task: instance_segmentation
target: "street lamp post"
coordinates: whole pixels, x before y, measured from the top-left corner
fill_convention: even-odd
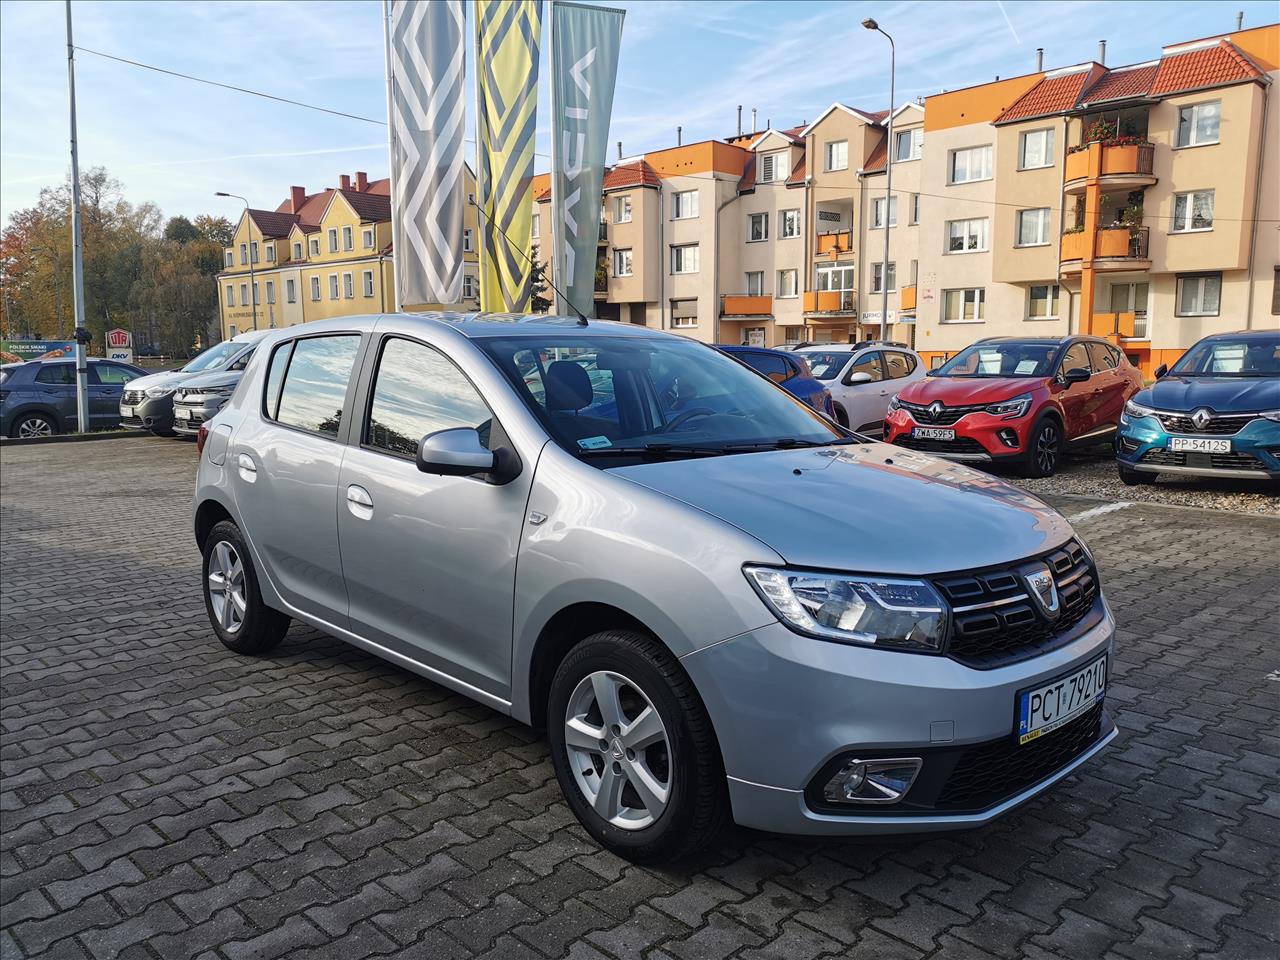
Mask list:
[[[888,305],[888,270],[890,250],[890,241],[889,228],[892,206],[892,167],[894,151],[893,134],[893,126],[896,92],[895,88],[896,50],[893,38],[878,25],[877,21],[872,18],[868,18],[861,23],[867,29],[881,33],[889,41],[891,53],[890,84],[890,105],[887,119],[886,148],[886,205],[884,213],[884,259],[882,265],[882,307],[880,321],[881,339],[884,338],[887,327]]]
[[[252,318],[252,328],[255,332],[257,328],[257,296],[252,245],[252,219],[249,215],[249,207],[248,200],[243,196],[221,191],[216,191],[215,196],[239,199],[244,203],[246,218],[248,222],[247,231],[248,235],[247,248],[247,258],[249,267],[250,287],[249,299],[251,304]]]

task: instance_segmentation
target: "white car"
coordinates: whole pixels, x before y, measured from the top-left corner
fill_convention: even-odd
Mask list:
[[[876,436],[882,435],[890,399],[908,383],[921,379],[926,375],[926,367],[921,357],[906,344],[883,341],[864,341],[850,344],[808,345],[795,351],[806,359],[814,377],[830,390],[834,404],[836,416],[840,424],[860,432]]]

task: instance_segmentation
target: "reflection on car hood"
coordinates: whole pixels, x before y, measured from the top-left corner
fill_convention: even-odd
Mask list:
[[[997,478],[963,466],[885,444],[872,444],[778,451],[643,464],[616,468],[610,471],[718,517],[758,538],[794,565],[851,571],[911,575],[946,572],[1011,562],[1055,548],[1072,536],[1068,522],[1043,501]]]
[[[182,387],[185,391],[211,387],[236,385],[243,374],[242,370],[234,371],[217,371],[206,373],[200,373],[190,376],[182,382]]]
[[[173,388],[192,379],[197,374],[184,373],[180,371],[166,371],[145,376],[129,381],[127,389],[131,391],[139,390],[144,391],[151,388],[163,386]]]
[[[1202,407],[1207,407],[1218,413],[1251,412],[1262,410],[1280,409],[1280,377],[1256,378],[1228,377],[1196,377],[1166,376],[1134,397],[1135,402],[1162,410],[1189,412]]]
[[[936,400],[948,406],[963,406],[999,402],[1036,389],[1044,384],[1047,377],[1002,377],[998,378],[926,377],[905,386],[899,395],[899,399],[915,404],[926,405]]]

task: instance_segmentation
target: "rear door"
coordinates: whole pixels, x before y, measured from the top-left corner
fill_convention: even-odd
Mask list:
[[[874,350],[859,354],[845,371],[843,377],[845,388],[845,406],[852,429],[878,435],[882,434],[891,386],[886,380],[885,365],[882,351]],[[851,378],[860,373],[870,374],[871,380],[860,383],[850,383]]]
[[[1091,431],[1096,421],[1095,410],[1097,405],[1095,395],[1095,384],[1092,376],[1086,381],[1067,385],[1059,397],[1066,421],[1065,426],[1066,439],[1071,441]],[[1082,340],[1071,344],[1060,363],[1058,371],[1060,376],[1065,376],[1066,372],[1073,369],[1093,370],[1086,345]]]
[[[1088,347],[1093,372],[1094,394],[1094,431],[1117,426],[1126,398],[1128,380],[1120,369],[1120,355],[1118,349],[1103,343],[1090,341]]]
[[[60,430],[74,430],[77,418],[76,403],[76,381],[74,364],[70,362],[42,363],[33,380],[33,388],[40,405],[56,412]]]

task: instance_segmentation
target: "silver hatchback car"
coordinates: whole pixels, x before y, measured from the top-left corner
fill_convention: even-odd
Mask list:
[[[782,833],[846,835],[940,830],[980,825],[1036,795],[1092,757],[1116,735],[1103,704],[1115,628],[1089,550],[1054,509],[997,478],[848,433],[733,359],[690,340],[626,324],[543,317],[401,314],[321,321],[276,331],[261,343],[233,398],[203,430],[193,517],[208,615],[223,644],[242,654],[263,654],[281,639],[291,618],[304,622],[546,731],[555,770],[572,811],[599,843],[636,862],[669,859],[706,845],[728,821]]]

